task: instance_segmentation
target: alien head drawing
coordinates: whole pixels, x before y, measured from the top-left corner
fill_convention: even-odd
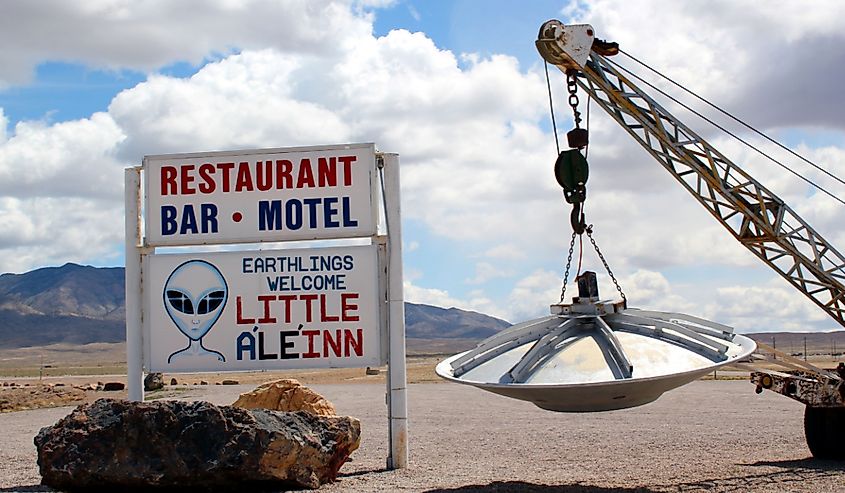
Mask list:
[[[168,364],[175,360],[185,358],[201,358],[213,361],[225,361],[225,357],[219,352],[203,347],[202,339],[211,329],[219,318],[227,302],[228,292],[226,281],[217,267],[204,260],[190,260],[176,267],[165,283],[163,297],[166,311],[176,326],[189,339],[188,346],[173,353],[168,357]]]

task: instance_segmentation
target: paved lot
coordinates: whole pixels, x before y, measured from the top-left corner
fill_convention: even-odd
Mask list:
[[[344,467],[339,481],[321,489],[328,492],[418,491],[423,492],[529,492],[770,491],[845,492],[845,464],[812,460],[804,441],[802,424],[803,406],[786,398],[768,393],[756,396],[751,385],[743,381],[699,381],[668,393],[652,404],[629,410],[586,414],[566,414],[544,411],[531,405],[455,384],[420,384],[409,387],[411,458],[408,470],[384,471],[387,429],[383,385],[322,385],[313,387],[334,402],[339,413],[360,417],[363,429],[362,446]],[[40,486],[32,438],[40,427],[49,425],[70,411],[70,407],[0,414],[0,491],[51,491]],[[182,398],[203,398],[219,404],[230,404],[239,393],[253,388],[249,386],[191,388]]]

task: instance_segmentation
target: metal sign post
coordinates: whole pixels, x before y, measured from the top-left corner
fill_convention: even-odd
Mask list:
[[[408,467],[406,373],[398,155],[376,153],[374,144],[345,145],[146,156],[142,167],[127,168],[125,175],[126,223],[126,293],[128,388],[130,400],[143,401],[143,370],[165,372],[244,371],[378,366],[387,363],[387,393],[389,436],[388,468]],[[203,245],[367,238],[370,244],[304,248],[197,250]],[[156,253],[156,247],[193,247],[180,253]],[[384,235],[379,235],[379,202],[384,207]],[[144,186],[143,210],[141,204],[142,173]]]
[[[382,179],[385,214],[388,231],[387,251],[388,255],[387,269],[388,275],[388,329],[389,358],[387,379],[390,452],[387,465],[389,469],[406,468],[408,460],[406,368],[402,256],[401,215],[399,169],[398,154],[383,154],[379,164]]]

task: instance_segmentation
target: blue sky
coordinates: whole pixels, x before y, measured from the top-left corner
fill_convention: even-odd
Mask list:
[[[137,163],[144,154],[372,141],[402,159],[406,289],[407,300],[486,312],[514,322],[542,314],[557,300],[569,237],[568,211],[551,174],[555,154],[541,61],[533,46],[540,24],[550,18],[593,24],[599,37],[619,41],[624,48],[841,176],[845,161],[845,108],[836,91],[845,62],[843,7],[826,1],[803,9],[786,2],[714,2],[706,9],[696,3],[661,1],[334,1],[86,2],[86,8],[68,2],[12,0],[0,5],[5,50],[0,62],[0,206],[0,272],[18,272],[71,261],[103,266],[122,265],[122,167]],[[637,306],[693,313],[736,325],[739,330],[831,330],[838,326],[741,247],[595,105],[592,109],[588,219],[596,225],[596,238],[632,302]],[[784,199],[834,244],[845,245],[842,207],[708,128],[694,127]],[[552,71],[560,133],[572,126],[559,73]],[[788,164],[844,197],[844,188],[798,162]],[[585,267],[604,271],[592,251],[585,251]],[[807,70],[808,53],[821,53],[816,70]],[[602,276],[602,291],[614,291]]]

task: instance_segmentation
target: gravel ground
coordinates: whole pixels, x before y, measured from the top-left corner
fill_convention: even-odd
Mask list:
[[[410,468],[399,471],[385,471],[387,428],[383,386],[370,384],[312,386],[332,401],[340,413],[358,417],[363,422],[362,446],[342,469],[339,481],[320,490],[330,492],[418,491],[423,492],[533,492],[770,491],[845,492],[845,462],[813,461],[803,439],[803,405],[772,393],[757,395],[746,381],[698,381],[666,394],[654,403],[630,410],[585,414],[567,414],[544,411],[528,403],[512,400],[465,386],[449,384],[420,384],[409,386]],[[72,410],[68,407],[2,414],[0,420],[0,491],[52,491],[40,485],[32,439],[41,427],[51,424]],[[227,404],[253,386],[191,388],[179,397]]]

